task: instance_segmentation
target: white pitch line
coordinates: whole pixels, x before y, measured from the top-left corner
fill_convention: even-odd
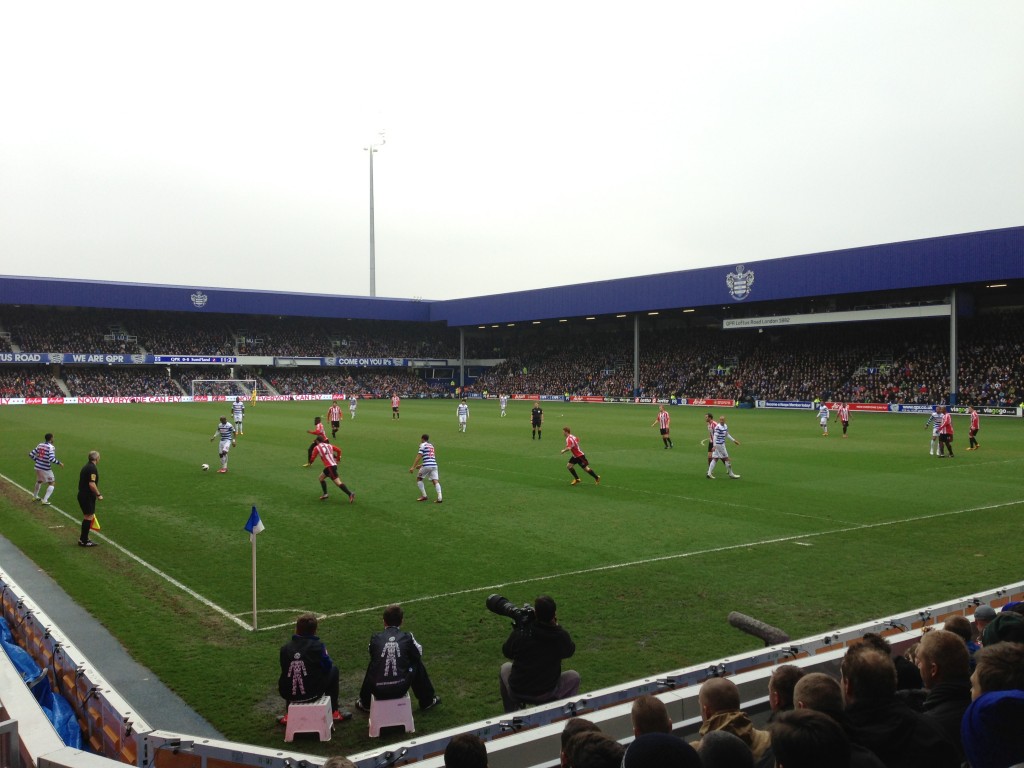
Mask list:
[[[403,605],[412,603],[425,602],[481,592],[561,578],[582,576],[590,574],[718,553],[788,542],[798,542],[807,539],[905,524],[951,516],[987,511],[1024,504],[1024,499],[1001,503],[870,524],[856,525],[831,530],[779,537],[717,547],[589,568],[505,582],[488,586],[483,586],[395,601]],[[386,605],[381,605],[328,614],[324,618],[339,618],[384,609]],[[290,624],[273,628],[281,628]]]
[[[1024,499],[1007,502],[869,524],[856,525],[829,530],[766,539],[661,556],[504,582],[487,586],[481,586],[394,601],[403,604],[426,602],[493,590],[562,578],[579,576],[737,550],[866,530],[997,509],[1024,504]],[[168,582],[248,631],[253,631],[253,627],[183,584],[112,541],[108,537],[96,534],[100,538],[111,543],[112,546]],[[386,604],[321,615],[325,618],[339,618],[382,610]],[[27,489],[0,473],[0,478],[29,494]],[[269,631],[291,626],[290,623],[261,628],[256,631]],[[75,519],[55,506],[49,506],[71,520]],[[282,609],[269,609],[265,612],[278,612]]]
[[[174,578],[144,560],[106,536],[100,533],[93,532],[92,536],[100,539],[167,582],[236,624],[247,631],[252,631],[252,626]],[[75,523],[81,523],[75,517],[51,503],[46,509],[52,509]],[[31,493],[28,489],[4,475],[0,474],[1,478],[27,494]]]

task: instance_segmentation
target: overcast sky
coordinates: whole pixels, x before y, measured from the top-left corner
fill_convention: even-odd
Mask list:
[[[377,296],[444,299],[663,272],[1024,224],[1024,2],[1009,0],[654,2],[419,0],[317,2],[78,0],[39,3],[0,0],[0,274],[355,295],[370,294],[368,143],[387,138],[374,159]]]

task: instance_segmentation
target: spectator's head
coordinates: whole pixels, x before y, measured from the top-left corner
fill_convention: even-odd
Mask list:
[[[302,636],[312,636],[316,635],[318,628],[318,618],[312,613],[304,613],[297,618],[295,634]]]
[[[808,709],[824,713],[833,717],[841,716],[844,708],[843,693],[839,682],[825,673],[815,672],[806,674],[796,684],[794,688],[794,707],[800,709]]]
[[[698,751],[702,768],[753,768],[754,759],[752,750],[744,741],[734,734],[725,730],[718,730],[707,733],[702,737]]]
[[[567,746],[572,737],[579,733],[586,732],[600,732],[600,728],[593,722],[587,719],[578,717],[573,717],[568,720],[563,728],[560,738],[561,745],[560,762],[562,768],[567,768],[569,765],[567,754]]]
[[[388,627],[400,627],[404,619],[404,612],[400,605],[396,604],[391,604],[384,609],[383,616],[384,624]]]
[[[977,698],[986,693],[1013,689],[1024,690],[1024,643],[1004,642],[983,648],[975,654],[976,666],[971,678],[972,688],[972,698]]]
[[[794,705],[793,690],[797,682],[804,674],[803,669],[795,665],[785,664],[775,668],[768,682],[769,702],[770,707],[773,712],[792,709]]]
[[[323,768],[356,768],[356,765],[352,761],[345,757],[341,756],[332,756],[324,762]]]
[[[672,733],[672,722],[665,704],[662,700],[650,694],[646,694],[634,700],[631,710],[631,718],[634,736],[639,736],[646,733]]]
[[[780,714],[770,726],[772,745],[777,768],[818,768],[823,765],[832,768],[848,768],[850,761],[850,746],[848,738],[839,724],[832,718],[823,713],[808,709],[799,709]]]
[[[542,623],[549,624],[555,620],[556,614],[556,603],[552,597],[545,595],[541,595],[536,598],[534,606],[537,621]]]
[[[706,721],[716,714],[724,712],[731,712],[740,710],[741,699],[738,688],[732,681],[726,678],[715,677],[704,682],[699,691],[698,698],[701,710],[702,719]]]
[[[943,629],[953,633],[960,637],[966,644],[972,642],[973,638],[973,634],[971,622],[964,616],[957,615],[946,619],[943,625]]]
[[[1011,611],[1005,611],[999,613],[985,628],[982,636],[984,645],[991,646],[1001,642],[1009,641],[1016,642],[1024,642],[1024,615]]]
[[[850,646],[841,663],[842,685],[847,705],[857,701],[874,700],[889,700],[895,696],[896,686],[896,671],[892,657],[867,644]]]
[[[659,733],[639,735],[627,749],[621,763],[622,768],[650,768],[654,766],[658,768],[702,768],[701,757],[694,748],[675,735]]]
[[[1020,726],[1024,721],[1024,689],[988,692],[975,699],[965,711],[961,724],[961,743],[971,768],[1007,768],[1024,764],[1024,741],[1020,737]]]
[[[565,752],[567,764],[571,768],[619,768],[622,764],[624,748],[621,744],[608,736],[598,731],[582,731],[572,736],[567,743]]]
[[[983,634],[985,627],[996,617],[996,611],[989,605],[985,604],[977,607],[973,615],[979,634]]]
[[[486,745],[477,735],[468,733],[463,733],[455,736],[450,740],[444,751],[444,764],[446,768],[487,768],[488,764]]]
[[[966,645],[960,636],[945,630],[934,630],[923,635],[917,652],[916,665],[921,674],[923,687],[930,690],[940,683],[966,680],[970,673],[969,666],[970,660]]]

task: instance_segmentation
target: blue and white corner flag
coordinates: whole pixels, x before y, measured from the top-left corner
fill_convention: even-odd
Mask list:
[[[249,519],[245,526],[245,530],[250,533],[250,537],[253,542],[255,540],[255,536],[263,531],[265,527],[258,513],[256,506],[253,506]]]

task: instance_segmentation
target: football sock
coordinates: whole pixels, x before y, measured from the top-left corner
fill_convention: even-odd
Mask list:
[[[81,526],[80,541],[84,542],[89,540],[89,534],[91,527],[92,521],[87,519],[82,522]]]
[[[424,482],[421,480],[417,480],[417,486],[420,492],[420,496],[426,496],[426,491]]]
[[[48,485],[43,500],[44,502],[49,500],[54,490],[54,485]]]
[[[327,485],[325,480],[321,480],[320,483],[322,490],[322,491],[325,495],[327,492]]]

